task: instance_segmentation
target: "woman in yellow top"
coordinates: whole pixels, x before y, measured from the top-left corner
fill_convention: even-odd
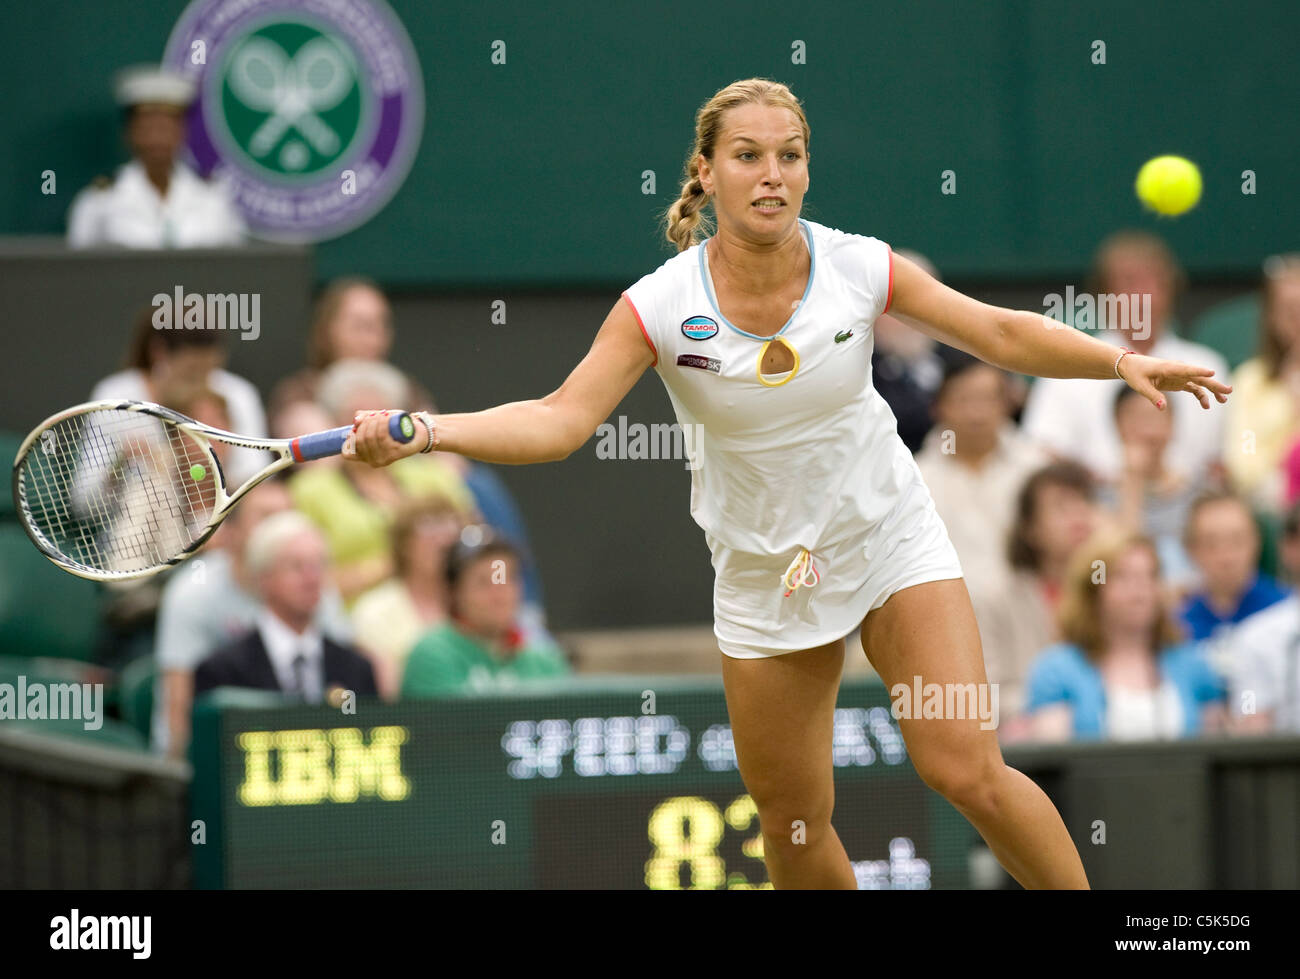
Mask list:
[[[347,605],[368,589],[390,578],[394,573],[390,528],[395,510],[407,498],[431,495],[446,497],[461,516],[469,520],[474,514],[473,496],[453,467],[433,455],[415,455],[382,470],[349,459],[334,465],[311,465],[299,471],[289,483],[295,506],[320,526],[328,541],[337,586]],[[406,379],[398,369],[380,361],[342,360],[323,372],[317,397],[336,424],[350,424],[359,407],[376,404],[402,404],[409,394]]]
[[[1224,454],[1225,464],[1234,487],[1258,507],[1276,513],[1284,509],[1282,460],[1300,434],[1300,253],[1272,258],[1265,264],[1260,329],[1260,352],[1237,368],[1232,377],[1233,398],[1228,402],[1227,439]]]

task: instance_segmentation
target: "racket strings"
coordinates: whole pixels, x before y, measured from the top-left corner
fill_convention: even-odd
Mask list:
[[[65,418],[47,430],[25,455],[19,471],[20,502],[32,526],[67,560],[101,571],[131,572],[164,565],[201,536],[215,507],[218,489],[205,449],[178,428],[151,416],[122,409],[101,409]],[[196,463],[204,466],[204,475],[195,481],[190,470]]]

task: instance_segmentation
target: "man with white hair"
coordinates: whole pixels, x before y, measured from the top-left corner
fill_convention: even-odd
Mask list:
[[[378,694],[372,666],[362,653],[324,637],[316,626],[316,615],[326,578],[328,559],[325,540],[310,520],[296,511],[285,511],[264,519],[252,532],[245,547],[244,565],[262,604],[253,632],[209,655],[195,670],[194,696],[222,686],[275,690],[312,703],[322,703],[334,690],[347,690],[363,697]]]
[[[241,245],[247,230],[223,182],[205,180],[179,159],[186,135],[185,113],[195,97],[195,85],[186,77],[151,66],[139,66],[120,72],[115,85],[116,102],[123,107],[125,136],[133,160],[121,167],[114,179],[100,178],[75,197],[68,216],[68,242],[73,248],[115,246],[135,248],[212,247]]]
[[[245,544],[254,529],[271,516],[293,508],[285,481],[277,476],[258,484],[221,525],[210,544],[197,556],[175,571],[164,585],[158,611],[154,654],[158,669],[151,734],[155,750],[182,758],[189,743],[194,670],[210,653],[238,639],[254,628],[261,609],[254,584],[245,566]],[[336,588],[327,584],[316,612],[316,622],[326,635],[342,644],[352,639],[352,630]]]

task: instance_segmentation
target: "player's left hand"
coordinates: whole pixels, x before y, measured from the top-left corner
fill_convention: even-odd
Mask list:
[[[1128,384],[1163,411],[1167,405],[1160,392],[1186,391],[1194,395],[1205,409],[1209,410],[1211,393],[1221,403],[1225,403],[1232,387],[1213,378],[1214,370],[1181,362],[1166,360],[1133,353],[1123,357],[1119,365],[1119,373]]]

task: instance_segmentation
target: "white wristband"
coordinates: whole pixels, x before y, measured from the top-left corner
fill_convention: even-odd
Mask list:
[[[1117,378],[1123,380],[1122,376],[1119,371],[1119,365],[1123,358],[1123,357],[1136,352],[1128,348],[1124,348],[1117,358],[1114,365],[1114,371]]]
[[[427,412],[419,411],[412,414],[425,424],[428,434],[428,442],[426,446],[420,450],[422,454],[432,452],[440,442],[437,432],[436,426],[431,415]]]

